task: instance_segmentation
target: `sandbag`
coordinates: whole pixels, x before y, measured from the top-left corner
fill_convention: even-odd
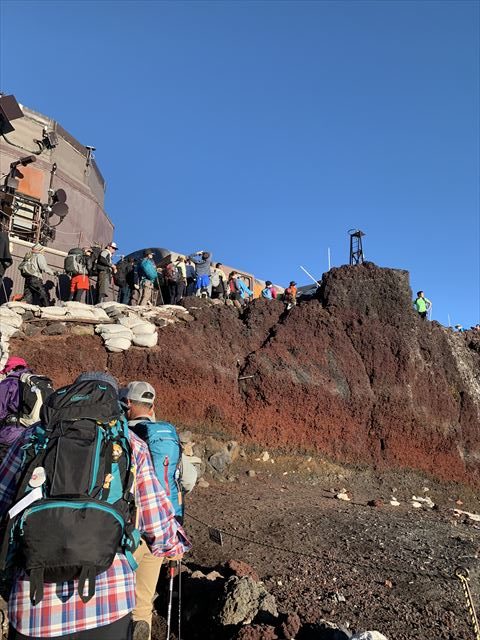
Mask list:
[[[129,339],[116,337],[112,337],[105,341],[105,346],[108,351],[115,352],[119,352],[124,351],[129,349],[131,345],[131,341]]]
[[[121,335],[129,339],[133,339],[133,332],[128,328],[122,325],[110,324],[100,324],[95,327],[95,332],[100,335],[105,339],[116,336]]]
[[[0,308],[0,330],[3,325],[7,325],[13,326],[19,329],[23,323],[23,319],[21,315],[7,309]]]
[[[0,331],[3,339],[8,339],[12,336],[18,331],[20,330],[20,328],[0,321]]]
[[[137,325],[132,329],[134,336],[147,335],[151,335],[156,333],[156,326],[150,323],[145,322],[138,325]]]
[[[158,333],[155,332],[154,334],[142,334],[138,335],[134,334],[133,339],[133,345],[141,347],[146,347],[150,348],[156,346],[158,342]]]
[[[64,307],[59,307],[51,306],[49,307],[41,308],[40,313],[40,318],[54,319],[62,317],[65,317],[67,313],[67,309]]]
[[[23,315],[28,309],[34,313],[38,312],[41,308],[37,305],[29,304],[25,302],[17,301],[12,301],[2,305],[1,309],[6,308],[13,310],[18,313]]]
[[[136,327],[140,325],[145,324],[145,321],[135,316],[125,316],[120,318],[118,322],[120,324],[133,330]]]

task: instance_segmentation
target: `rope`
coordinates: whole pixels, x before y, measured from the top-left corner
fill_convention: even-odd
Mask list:
[[[462,585],[466,601],[466,608],[471,620],[472,626],[475,636],[475,640],[480,640],[480,628],[472,596],[469,585],[469,573],[467,569],[457,568],[455,571],[455,577],[459,579]]]
[[[325,554],[321,555],[308,552],[291,549],[265,542],[252,539],[215,526],[207,523],[189,512],[185,512],[188,517],[202,525],[208,529],[215,529],[224,535],[241,541],[284,553],[296,556],[309,558],[318,562],[332,562],[345,565],[351,567],[352,563],[351,561],[334,558]],[[439,579],[450,582],[455,579],[450,575],[439,572],[423,572],[417,569],[408,570],[397,568],[392,571],[407,576],[421,576],[430,580]],[[370,569],[371,565],[359,562],[355,559],[355,567],[361,567],[366,569]],[[480,638],[475,639],[480,640]]]

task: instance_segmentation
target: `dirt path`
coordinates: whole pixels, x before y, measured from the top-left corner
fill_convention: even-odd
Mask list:
[[[247,562],[255,568],[269,590],[276,598],[281,612],[297,612],[305,624],[324,618],[355,630],[376,629],[388,636],[389,640],[458,640],[473,637],[459,581],[452,577],[457,565],[467,565],[472,571],[471,585],[478,604],[480,593],[480,524],[455,518],[452,511],[462,490],[455,486],[443,487],[414,475],[392,473],[380,478],[366,472],[343,477],[343,484],[349,486],[352,502],[343,502],[335,498],[330,489],[342,489],[342,480],[328,475],[318,478],[286,474],[277,468],[275,475],[259,472],[254,478],[247,477],[244,469],[237,469],[238,480],[195,490],[187,505],[189,513],[204,522],[265,546],[226,536],[222,548],[209,540],[207,528],[197,521],[187,517],[187,527],[195,545],[189,559],[189,564],[213,568],[232,558]],[[429,495],[438,506],[434,509],[413,509],[410,496],[414,495]],[[470,494],[463,497],[465,504],[459,508],[480,513],[478,497]],[[312,554],[315,558],[285,553],[274,549],[275,545],[292,551]],[[392,488],[402,504],[395,508],[388,503]],[[372,499],[382,500],[383,504],[375,507],[365,504]],[[185,640],[201,636],[191,629]]]

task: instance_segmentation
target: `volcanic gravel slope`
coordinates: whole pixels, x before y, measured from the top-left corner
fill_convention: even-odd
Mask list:
[[[225,484],[214,483],[207,489],[197,488],[187,502],[187,512],[209,525],[221,528],[239,537],[224,536],[224,546],[220,547],[209,540],[207,527],[187,515],[186,528],[193,541],[193,549],[186,562],[194,569],[220,568],[230,558],[249,562],[275,597],[281,614],[298,613],[304,629],[323,618],[356,631],[377,629],[391,640],[458,640],[473,637],[460,582],[453,577],[458,565],[470,568],[472,592],[478,607],[480,595],[480,525],[474,521],[454,517],[452,511],[460,494],[470,509],[480,512],[480,500],[471,493],[462,496],[462,488],[452,484],[447,486],[414,473],[392,472],[378,474],[353,468],[338,468],[329,473],[307,474],[305,462],[286,466],[278,459],[274,474],[267,464],[258,463],[256,477],[247,479],[244,469],[237,469],[237,481]],[[206,624],[196,617],[186,629],[188,640],[229,637],[220,633],[201,636]],[[410,498],[415,493],[430,496],[436,504],[434,509],[413,509]],[[352,502],[335,500],[333,489],[347,485]],[[401,506],[390,506],[389,499],[393,488]],[[186,616],[192,606],[185,586]],[[309,552],[317,558],[302,557],[294,552]],[[377,499],[376,506],[366,505],[370,499]],[[272,547],[282,547],[294,553],[280,551]]]
[[[184,300],[195,320],[160,329],[158,347],[151,349],[132,348],[121,354],[107,354],[96,336],[44,336],[11,340],[14,352],[27,358],[37,370],[50,374],[58,385],[70,382],[75,375],[87,369],[108,369],[123,382],[147,378],[156,387],[161,415],[182,427],[229,433],[236,438],[287,451],[318,451],[340,461],[374,465],[377,469],[410,468],[425,471],[445,480],[458,480],[480,487],[480,337],[455,334],[434,322],[422,321],[413,310],[407,272],[367,265],[334,269],[324,275],[318,299],[303,302],[286,314],[282,302],[257,300],[241,314],[233,307],[213,306],[196,298]]]

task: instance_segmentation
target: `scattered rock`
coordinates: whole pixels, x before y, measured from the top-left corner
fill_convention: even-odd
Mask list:
[[[224,585],[224,600],[219,613],[219,621],[223,626],[242,624],[247,624],[253,621],[257,615],[264,617],[269,616],[274,618],[278,617],[278,613],[274,597],[266,591],[262,584],[256,582],[248,576],[240,578],[236,576],[231,576]]]
[[[210,483],[203,478],[200,478],[197,483],[197,486],[203,488],[208,488],[210,485]]]
[[[208,459],[208,463],[210,464],[213,469],[219,473],[223,473],[226,470],[227,466],[231,464],[231,458],[229,453],[226,449],[210,456]]]
[[[275,631],[275,628],[269,625],[249,625],[240,629],[236,635],[235,634],[234,640],[277,640],[278,636]]]
[[[260,459],[261,461],[266,462],[270,459],[270,454],[266,451],[265,451],[261,454]]]
[[[285,621],[280,625],[280,630],[283,637],[287,640],[295,640],[296,637],[300,629],[301,624],[299,616],[295,613],[290,613],[287,617]]]
[[[319,622],[312,625],[305,625],[305,630],[309,632],[307,638],[314,638],[320,640],[351,640],[352,635],[348,630],[341,626],[338,626],[325,620],[320,620]]]
[[[392,496],[390,500],[390,505],[395,507],[400,505],[400,503],[396,498],[395,496]]]
[[[420,504],[420,506],[424,505],[428,507],[429,508],[434,508],[435,504],[430,497],[425,497],[427,498],[412,496],[412,506],[415,506],[415,508],[419,508],[417,507],[416,507],[414,503]]]
[[[256,475],[256,474],[255,470],[251,469],[247,471],[247,476],[251,477],[255,477]]]
[[[205,576],[207,580],[212,581],[219,579],[223,579],[223,576],[217,571],[211,571]]]
[[[384,635],[377,631],[368,631],[360,633],[354,635],[351,639],[352,640],[389,640]]]
[[[383,502],[381,500],[377,499],[373,500],[369,500],[367,503],[367,506],[378,508],[382,507],[383,506]]]
[[[51,322],[42,330],[42,334],[51,336],[58,335],[62,335],[68,332],[67,331],[66,324],[61,322]]]
[[[32,337],[37,335],[41,333],[42,331],[42,327],[36,324],[26,323],[24,327],[24,332],[27,337]]]
[[[340,492],[336,494],[336,498],[343,501],[350,501],[351,499],[348,495],[346,491],[346,489],[342,489],[341,492]]]
[[[73,325],[70,330],[71,334],[79,336],[87,336],[91,335],[91,336],[95,335],[94,326],[92,325]]]
[[[256,571],[248,564],[242,561],[232,559],[225,563],[225,569],[228,573],[229,576],[232,575],[239,577],[243,577],[248,576],[257,583],[260,579]]]
[[[192,572],[190,577],[193,579],[205,579],[206,577],[206,576],[202,571],[198,570],[197,570],[193,572]]]

